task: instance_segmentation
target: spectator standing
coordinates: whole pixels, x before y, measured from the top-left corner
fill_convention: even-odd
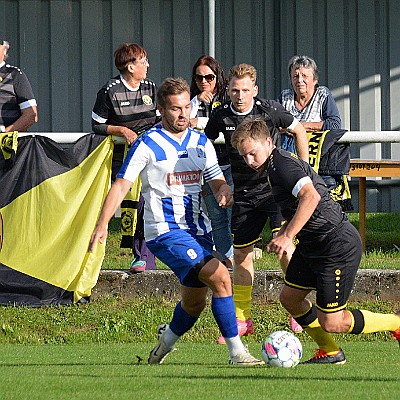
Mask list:
[[[5,61],[8,57],[9,46],[9,42],[5,40],[0,40],[0,132],[9,132],[13,131],[26,132],[32,125],[38,121],[37,104],[29,80],[23,71],[19,68],[6,63]]]
[[[351,195],[349,190],[346,176],[349,172],[350,164],[350,144],[336,143],[345,131],[341,129],[341,119],[337,105],[329,89],[325,86],[319,86],[319,74],[317,65],[314,59],[305,55],[296,55],[289,60],[288,67],[288,73],[292,88],[283,90],[280,95],[278,101],[294,116],[301,122],[307,132],[329,131],[324,139],[323,148],[323,154],[320,154],[318,172],[331,192],[332,197],[341,205],[344,211],[354,210],[351,201]],[[293,138],[288,135],[282,135],[282,148],[294,152]]]
[[[201,55],[194,65],[192,71],[192,76],[190,89],[191,103],[190,127],[203,131],[208,121],[211,111],[215,109],[228,100],[227,89],[227,81],[222,67],[213,57],[206,55]],[[213,238],[216,250],[221,256],[225,265],[230,269],[232,268],[233,254],[233,247],[230,227],[231,217],[231,208],[223,208],[219,206],[208,183],[204,182],[202,189],[202,193],[207,214],[211,221]],[[233,188],[232,174],[226,147],[224,143],[214,143],[214,147],[216,151],[219,165],[224,175],[226,182]]]
[[[232,169],[234,188],[234,203],[232,211],[232,221],[231,228],[233,236],[234,255],[233,278],[233,292],[240,337],[254,333],[253,323],[251,319],[250,310],[254,273],[253,257],[254,243],[261,240],[261,233],[269,217],[271,230],[275,236],[284,221],[278,207],[271,194],[266,173],[255,171],[248,166],[238,152],[231,146],[231,136],[239,124],[246,118],[263,118],[273,132],[274,142],[280,144],[280,127],[293,133],[299,155],[308,161],[308,146],[305,128],[295,118],[276,101],[257,99],[258,89],[256,82],[256,70],[253,66],[246,64],[240,64],[230,69],[228,91],[230,100],[214,111],[211,116],[205,129],[205,133],[210,139],[215,140],[221,131],[223,133]],[[219,337],[217,343],[224,344],[224,337]],[[281,262],[281,268],[286,267],[284,258]]]
[[[146,77],[149,66],[146,49],[135,43],[124,43],[114,52],[115,65],[120,74],[110,80],[99,90],[92,113],[92,128],[95,133],[120,136],[125,138],[127,146],[115,146],[113,161],[113,181],[122,163],[128,147],[145,131],[154,125],[160,120],[156,103],[156,86],[154,82]],[[154,255],[147,248],[144,237],[143,203],[144,199],[140,192],[141,182],[137,181],[131,191],[121,205],[122,211],[121,219],[122,235],[121,248],[132,248],[133,259],[130,264],[130,271],[134,273],[156,268]],[[136,217],[136,228],[133,233]]]
[[[143,184],[142,190],[145,198],[146,239],[149,247],[158,258],[171,268],[181,283],[182,300],[177,304],[170,324],[164,324],[158,327],[159,336],[157,345],[150,353],[148,361],[151,364],[161,364],[167,355],[172,352],[178,339],[194,325],[205,306],[207,294],[210,288],[212,292],[211,306],[214,317],[226,341],[230,355],[229,362],[236,365],[250,366],[264,363],[251,356],[241,341],[238,333],[232,296],[232,291],[229,273],[223,264],[212,256],[212,239],[209,220],[201,209],[201,183],[202,177],[209,183],[221,207],[229,207],[232,203],[232,193],[223,176],[213,146],[203,133],[189,128],[190,118],[190,90],[188,84],[180,78],[168,78],[161,84],[157,94],[158,105],[162,118],[162,126],[156,126],[139,138],[131,148],[119,173],[105,200],[98,222],[91,239],[89,250],[91,251],[98,241],[103,242],[107,235],[107,224],[132,184],[140,174]]]
[[[237,149],[248,165],[257,171],[267,171],[272,193],[280,207],[287,222],[267,246],[267,250],[276,253],[279,259],[292,247],[293,239],[297,237],[298,243],[287,268],[284,285],[280,295],[280,301],[286,309],[315,341],[319,347],[313,357],[302,363],[311,364],[342,364],[346,362],[345,354],[332,337],[331,333],[357,334],[390,331],[392,337],[400,343],[400,310],[395,314],[385,314],[375,313],[365,310],[346,310],[347,302],[352,289],[362,256],[362,248],[361,239],[357,230],[350,222],[338,203],[333,200],[324,182],[311,166],[293,154],[277,148],[274,144],[266,124],[263,120],[244,121],[232,136],[232,145]],[[316,304],[311,303],[306,297],[312,290],[316,290]]]

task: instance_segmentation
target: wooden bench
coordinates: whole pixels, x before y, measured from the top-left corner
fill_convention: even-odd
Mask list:
[[[362,241],[363,249],[365,252],[366,246],[366,177],[400,177],[400,161],[384,160],[373,160],[351,159],[349,176],[359,178],[359,230]]]

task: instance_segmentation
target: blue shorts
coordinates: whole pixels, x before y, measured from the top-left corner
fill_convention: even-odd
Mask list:
[[[181,284],[188,287],[205,287],[206,285],[198,279],[198,275],[202,267],[212,258],[213,244],[211,233],[204,235],[194,235],[187,231],[179,229],[175,229],[160,236],[153,240],[146,242],[147,246],[154,255],[171,269],[179,279]]]

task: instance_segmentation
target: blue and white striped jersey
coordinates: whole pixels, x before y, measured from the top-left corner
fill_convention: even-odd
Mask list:
[[[151,240],[160,235],[175,229],[188,230],[197,235],[202,235],[211,231],[210,221],[203,211],[201,205],[201,185],[203,177],[206,181],[218,178],[223,178],[223,174],[218,164],[216,154],[212,144],[204,134],[191,128],[180,138],[164,130],[160,124],[146,132],[133,144],[127,155],[123,165],[116,177],[134,182],[140,174],[142,181],[142,194],[145,200],[145,206],[144,215],[146,240]]]

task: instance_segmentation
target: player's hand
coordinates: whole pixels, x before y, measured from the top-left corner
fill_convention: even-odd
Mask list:
[[[292,239],[287,236],[278,234],[278,235],[269,242],[266,248],[267,253],[274,252],[277,256],[280,261],[284,255],[285,256],[288,254],[292,255],[293,251],[293,239]]]
[[[103,228],[98,226],[97,225],[92,235],[89,245],[88,252],[93,252],[96,246],[97,242],[101,242],[99,243],[104,244],[107,237],[107,228]]]
[[[198,100],[207,104],[210,104],[212,101],[214,96],[213,93],[204,91],[197,95]]]
[[[224,208],[228,208],[232,206],[234,201],[232,192],[231,187],[226,184],[225,184],[220,187],[220,188],[218,192],[217,199],[219,206]]]

